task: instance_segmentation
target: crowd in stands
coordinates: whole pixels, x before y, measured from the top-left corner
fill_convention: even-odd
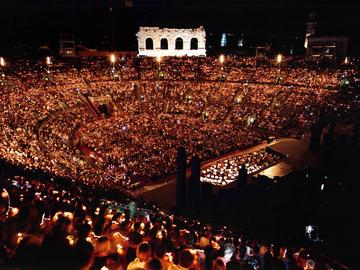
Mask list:
[[[301,136],[308,132],[320,113],[345,112],[351,116],[359,107],[359,99],[353,93],[336,91],[340,76],[345,72],[357,78],[359,74],[354,66],[327,68],[307,66],[303,63],[279,66],[258,65],[254,58],[229,57],[221,64],[216,57],[180,58],[164,58],[158,61],[153,58],[119,58],[114,65],[103,59],[56,60],[50,65],[34,61],[10,61],[2,71],[3,75],[0,102],[2,109],[0,113],[0,158],[28,169],[38,169],[85,183],[127,188],[140,179],[147,181],[175,173],[176,147],[184,145],[190,158],[196,155],[203,161],[256,144],[271,136],[279,137],[293,135]],[[109,118],[101,114],[90,98],[109,96],[111,101],[106,105],[112,113]],[[261,167],[267,160],[263,158],[245,166]]]
[[[0,213],[0,269],[91,269],[95,270],[120,269],[174,270],[179,269],[207,270],[278,269],[290,270],[333,269],[331,265],[322,260],[315,251],[308,248],[287,246],[282,243],[260,241],[246,238],[243,232],[233,228],[202,223],[197,220],[167,213],[153,205],[139,202],[133,203],[131,198],[124,198],[119,203],[125,203],[128,207],[114,207],[116,202],[100,196],[99,191],[92,187],[84,189],[77,185],[66,187],[53,181],[42,181],[15,176],[1,182]],[[140,212],[138,207],[147,207],[147,211]]]

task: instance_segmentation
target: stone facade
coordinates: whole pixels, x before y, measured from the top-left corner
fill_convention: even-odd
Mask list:
[[[140,27],[137,34],[138,44],[138,56],[145,56],[153,57],[162,56],[206,56],[206,35],[205,30],[201,25],[199,28],[193,29],[176,29],[170,28],[148,27]]]

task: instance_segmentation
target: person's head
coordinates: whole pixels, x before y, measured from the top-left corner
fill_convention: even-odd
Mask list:
[[[159,259],[155,258],[154,258],[150,260],[145,263],[145,270],[162,270],[162,265]]]
[[[129,238],[129,245],[135,248],[142,242],[142,236],[140,234],[136,233],[135,234],[131,234]]]
[[[280,248],[278,246],[274,246],[272,249],[273,255],[274,257],[278,257],[280,254]]]
[[[244,259],[246,257],[247,249],[246,245],[241,245],[238,250],[239,255],[241,259]]]
[[[85,270],[89,270],[92,265],[94,256],[93,252],[94,250],[93,248],[88,250],[77,248],[76,247],[73,251],[73,254],[72,254],[75,259],[75,263],[78,268],[78,269]]]
[[[89,223],[85,223],[81,225],[80,226],[78,232],[78,237],[83,239],[87,237],[89,234],[91,230],[91,225],[87,224]]]
[[[215,259],[212,264],[212,270],[226,270],[226,268],[224,262],[220,259]]]
[[[314,270],[315,268],[315,262],[313,260],[309,259],[307,260],[306,260],[304,268],[304,270]]]
[[[165,246],[164,245],[160,243],[161,244],[157,244],[155,247],[154,254],[156,258],[162,259],[164,257],[166,250]]]
[[[181,251],[179,255],[179,264],[181,267],[188,268],[193,264],[194,256],[191,252],[191,251],[186,249],[186,250]]]
[[[254,255],[259,255],[260,249],[259,245],[255,245],[253,248],[253,251]]]
[[[236,261],[229,261],[226,265],[226,270],[241,270],[240,263]]]
[[[57,219],[53,227],[53,231],[54,235],[58,235],[65,234],[69,233],[71,225],[71,222],[69,218],[64,216],[65,215],[60,214],[58,216],[57,214]]]
[[[97,241],[95,247],[95,252],[96,256],[100,257],[107,256],[110,249],[110,245],[109,238],[106,236],[101,236]]]
[[[268,251],[268,246],[266,244],[262,244],[260,247],[259,255],[262,256],[264,256]]]
[[[150,245],[146,242],[142,242],[137,248],[136,252],[136,256],[141,262],[145,262],[150,260],[151,258],[151,249]]]
[[[308,251],[305,249],[301,249],[298,253],[294,254],[294,257],[298,266],[298,267],[303,268],[305,268],[307,257],[308,259]]]
[[[280,247],[280,257],[285,258],[286,257],[287,249],[286,247]]]
[[[136,232],[140,231],[140,224],[142,223],[138,222],[135,222],[133,228],[134,226],[134,231]]]
[[[227,243],[225,243],[223,250],[224,248],[224,259],[225,263],[226,263],[231,259],[233,255],[236,251],[236,250],[233,244],[229,242]]]

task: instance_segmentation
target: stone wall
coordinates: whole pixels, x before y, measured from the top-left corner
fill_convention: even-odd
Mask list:
[[[193,29],[176,29],[170,28],[148,27],[140,27],[137,34],[138,44],[138,56],[148,56],[152,57],[161,56],[206,56],[206,35],[205,30],[201,25],[199,28]],[[176,41],[179,38],[181,38],[183,42],[183,49],[175,49]],[[168,49],[161,49],[161,39],[167,39]],[[153,49],[146,48],[146,39],[152,39]],[[191,39],[197,39],[197,49],[191,49]]]

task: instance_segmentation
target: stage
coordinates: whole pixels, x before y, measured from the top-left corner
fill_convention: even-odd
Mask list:
[[[265,142],[247,149],[236,151],[212,160],[201,163],[201,168],[207,167],[224,159],[227,159],[234,156],[244,155],[261,149],[267,147],[277,152],[281,153],[286,157],[276,164],[265,169],[255,173],[248,178],[248,183],[256,183],[256,176],[261,175],[267,176],[270,181],[276,177],[281,177],[286,175],[295,170],[299,170],[311,166],[315,166],[317,163],[317,154],[312,152],[308,149],[309,139],[307,138],[299,140],[291,138],[283,138],[274,141],[268,144]],[[176,182],[175,184],[176,174],[165,179],[143,187],[138,189],[136,193],[142,196],[147,200],[156,202],[160,207],[170,208],[175,206],[176,190]],[[236,183],[233,182],[225,186],[213,186],[213,192],[216,192],[221,189],[229,189],[235,187]]]

